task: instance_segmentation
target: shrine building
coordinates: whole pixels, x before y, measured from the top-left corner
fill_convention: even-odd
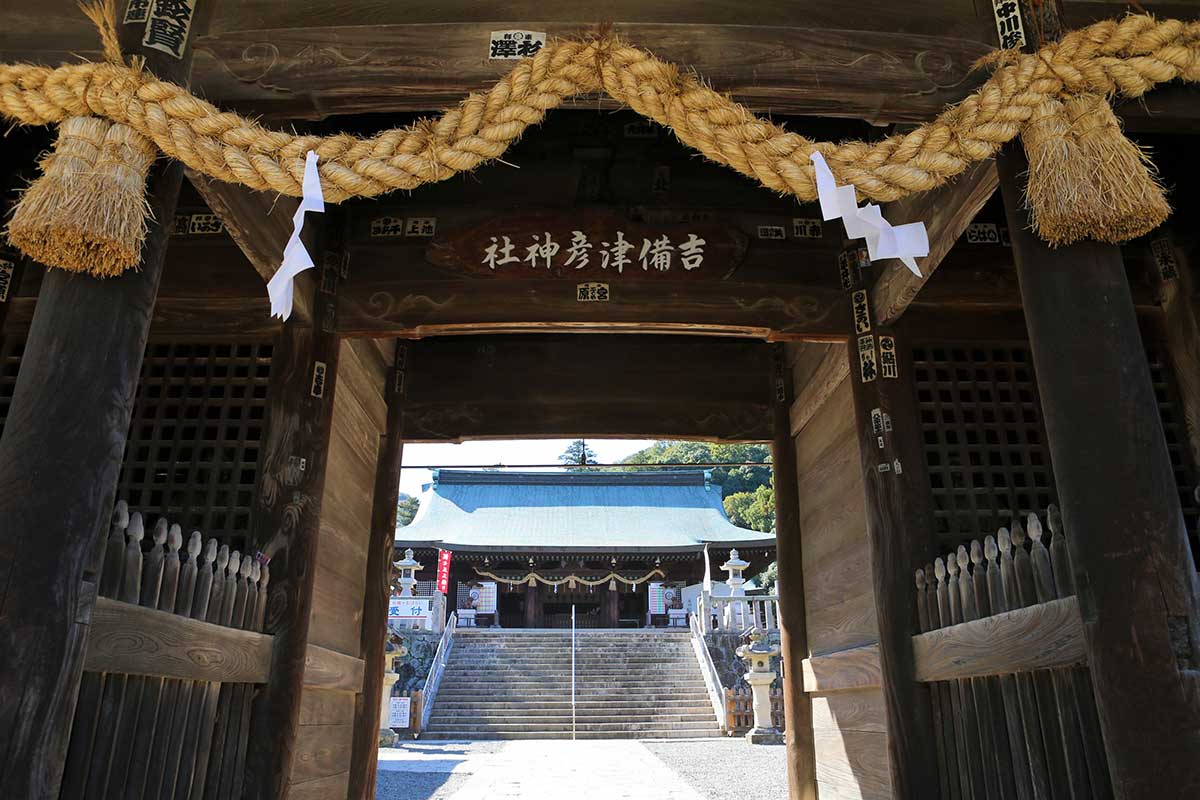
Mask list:
[[[408,548],[425,568],[415,577],[432,580],[440,549],[452,552],[448,584],[448,610],[457,610],[459,626],[469,619],[479,627],[528,628],[569,628],[574,605],[578,628],[686,627],[686,611],[693,610],[706,575],[720,587],[724,574],[719,568],[733,548],[750,564],[749,573],[761,572],[774,558],[774,535],[738,527],[729,522],[722,505],[721,489],[704,470],[536,472],[469,471],[440,469],[425,486],[414,521],[396,531],[397,558]]]

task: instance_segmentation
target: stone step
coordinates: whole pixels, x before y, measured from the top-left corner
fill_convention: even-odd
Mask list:
[[[487,732],[424,732],[420,734],[420,740],[441,741],[460,741],[517,740],[540,739],[552,740],[589,739],[641,739],[645,740],[662,739],[683,739],[722,738],[720,730],[715,724],[712,728],[651,731],[642,732],[636,736],[621,732],[603,732],[577,731],[574,735],[570,732],[544,731],[509,732],[505,733]]]
[[[476,720],[464,720],[460,722],[432,724],[426,729],[432,732],[468,731],[483,732],[518,732],[531,730],[548,731],[571,731],[571,722],[568,717],[565,721],[553,722],[538,720],[529,722],[523,721],[508,721],[484,722]],[[624,719],[613,722],[590,722],[576,721],[576,731],[583,730],[598,732],[610,731],[615,732],[642,733],[648,730],[678,729],[683,728],[703,729],[709,727],[718,728],[716,722],[631,722]]]
[[[622,723],[637,724],[691,722],[706,724],[713,720],[713,710],[709,709],[707,715],[697,711],[690,714],[656,714],[652,711],[642,715],[630,710],[623,712],[617,709],[609,714],[575,714],[576,724],[615,724]],[[515,722],[514,715],[504,714],[438,714],[434,712],[430,717],[430,728],[437,728],[459,724],[490,726],[497,724],[511,724]],[[571,724],[571,714],[560,714],[556,715],[544,715],[533,718],[523,716],[515,723],[534,727],[554,726],[554,724]]]
[[[476,667],[448,665],[443,672],[443,679],[449,677],[469,679],[474,678],[482,678],[501,680],[523,676],[542,678],[569,677],[573,674],[569,666],[565,668],[540,666],[527,668],[507,666],[496,666]],[[690,671],[678,665],[672,665],[667,669],[657,667],[636,669],[630,668],[578,668],[573,672],[576,676],[597,678],[627,676],[643,680],[655,681],[661,678],[677,676]]]
[[[510,713],[518,712],[525,716],[551,716],[571,713],[571,705],[570,701],[547,702],[543,700],[528,703],[514,702],[461,701],[439,698],[432,715],[447,712]],[[712,706],[706,698],[702,701],[682,703],[673,702],[649,707],[648,712],[679,713],[697,713],[712,714]],[[577,714],[608,712],[613,708],[647,709],[643,704],[624,705],[605,701],[592,700],[588,701],[577,700],[576,705]]]

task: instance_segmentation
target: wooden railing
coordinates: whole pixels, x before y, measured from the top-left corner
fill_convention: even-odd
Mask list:
[[[754,727],[752,691],[750,687],[724,688],[726,731],[729,735],[744,733]],[[785,730],[785,716],[783,702],[783,689],[773,687],[770,691],[772,725],[781,731]]]
[[[98,587],[61,790],[60,798],[240,798],[254,684],[266,682],[271,662],[272,638],[261,633],[266,607],[268,569],[193,532],[183,553],[180,527],[159,519],[150,548],[143,554],[144,527],[140,513],[131,515],[123,502],[117,504],[109,533],[96,555],[94,587]]]
[[[1047,512],[1051,536],[1048,546],[1039,518],[1030,513],[1025,530],[1020,524],[964,546],[916,572],[917,609],[922,633],[912,638],[916,679],[929,683],[942,798],[1001,797],[1106,797],[1112,794],[1084,647],[1082,628],[1059,511],[1052,505]]]
[[[418,717],[417,710],[413,709],[413,719],[420,719],[417,732],[425,729],[434,704],[446,663],[453,645],[453,639],[457,626],[457,611],[450,615],[447,621],[434,656],[430,671],[420,695],[420,712]]]
[[[707,593],[701,593],[699,614],[705,626],[705,632],[742,633],[753,627],[765,632],[779,630],[778,595],[732,596],[714,596]]]

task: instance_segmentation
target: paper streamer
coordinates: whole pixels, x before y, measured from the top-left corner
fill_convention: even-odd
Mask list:
[[[860,208],[857,203],[854,185],[839,186],[820,152],[812,152],[811,159],[814,165],[819,202],[824,220],[842,219],[848,238],[865,239],[871,261],[893,258],[898,259],[919,278],[923,276],[914,258],[927,256],[930,250],[925,225],[920,222],[894,226],[884,219],[878,205],[869,203]]]
[[[315,266],[300,237],[306,211],[324,212],[324,200],[317,167],[318,157],[315,152],[308,150],[302,186],[303,196],[293,218],[293,230],[284,250],[281,266],[266,285],[271,305],[271,316],[286,320],[292,312],[293,302],[294,279],[301,272]]]

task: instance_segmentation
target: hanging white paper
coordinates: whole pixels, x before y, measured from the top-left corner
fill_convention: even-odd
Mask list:
[[[293,307],[293,279],[301,272],[315,266],[300,237],[306,211],[324,213],[324,200],[317,167],[319,157],[311,150],[307,154],[302,187],[302,199],[293,217],[293,231],[285,247],[281,265],[267,285],[271,306],[271,316],[285,320],[289,317]]]
[[[927,256],[929,252],[927,233],[924,224],[920,222],[894,226],[884,219],[879,206],[871,203],[858,208],[854,185],[839,186],[820,152],[812,152],[811,159],[814,164],[819,203],[824,220],[842,219],[848,237],[865,239],[871,261],[893,258],[900,259],[917,277],[923,277],[914,258]]]

